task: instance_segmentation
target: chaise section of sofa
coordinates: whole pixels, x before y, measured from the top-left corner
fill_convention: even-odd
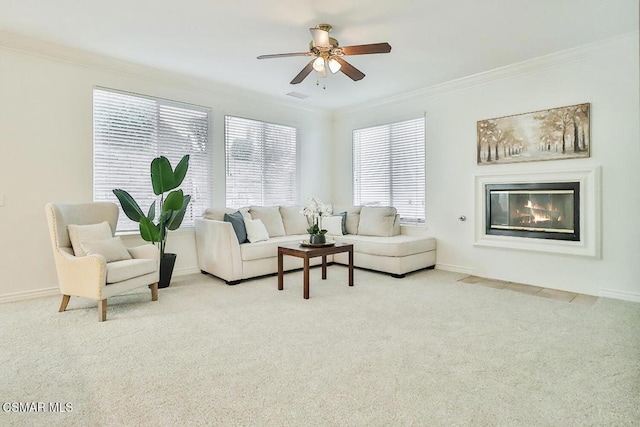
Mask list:
[[[436,266],[436,241],[433,237],[401,234],[387,237],[352,235],[334,236],[337,242],[354,244],[354,263],[356,267],[385,272],[395,277],[402,277],[407,273]],[[333,262],[348,265],[348,258],[343,254],[335,254]],[[400,229],[406,231],[405,226]]]
[[[331,236],[338,242],[354,244],[354,266],[388,273],[395,277],[403,277],[407,273],[427,268],[433,268],[436,263],[436,239],[428,235],[427,231],[424,227],[416,226],[400,225],[400,219],[395,208],[378,206],[346,207],[334,206],[333,213],[346,212],[346,223],[351,234]],[[348,258],[343,254],[335,254],[334,262],[342,264],[348,264]]]

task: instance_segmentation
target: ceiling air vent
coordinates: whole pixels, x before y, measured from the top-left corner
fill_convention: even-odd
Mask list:
[[[293,91],[294,92],[287,93],[287,95],[292,97],[300,99],[304,99],[308,97],[308,95]]]

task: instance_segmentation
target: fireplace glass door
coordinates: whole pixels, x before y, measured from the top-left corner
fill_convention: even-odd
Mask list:
[[[564,182],[560,183],[500,184],[486,184],[486,234],[495,235],[576,241],[580,241],[579,212],[579,191],[580,187],[578,182]]]

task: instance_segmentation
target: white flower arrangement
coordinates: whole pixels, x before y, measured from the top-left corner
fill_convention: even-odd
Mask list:
[[[326,230],[321,230],[321,218],[326,216],[330,216],[332,212],[332,208],[331,205],[324,204],[320,199],[314,196],[309,196],[307,205],[301,210],[301,214],[305,215],[312,225],[309,229],[310,234],[322,234],[326,233]],[[315,233],[310,230],[314,229]],[[324,233],[320,232],[324,231]]]

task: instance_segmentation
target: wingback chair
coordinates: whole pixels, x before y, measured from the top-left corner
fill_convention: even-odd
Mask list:
[[[159,261],[159,251],[154,245],[148,244],[131,248],[125,248],[120,239],[114,237],[119,210],[116,204],[109,202],[93,202],[95,203],[65,204],[49,203],[45,206],[62,301],[58,312],[65,311],[71,295],[98,300],[99,321],[106,321],[107,298],[144,286],[150,286],[152,302],[158,299]]]

